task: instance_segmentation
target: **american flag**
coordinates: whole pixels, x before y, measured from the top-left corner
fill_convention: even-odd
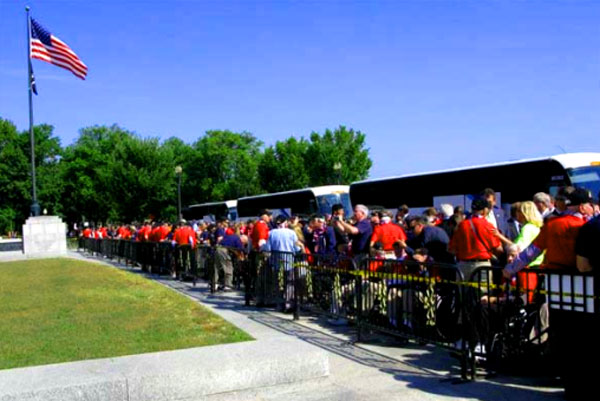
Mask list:
[[[87,72],[87,67],[71,49],[69,46],[43,28],[38,22],[31,18],[31,52],[30,57],[45,61],[68,70],[81,79],[85,79]]]

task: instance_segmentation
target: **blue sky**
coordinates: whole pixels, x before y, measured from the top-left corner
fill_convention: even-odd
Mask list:
[[[35,59],[33,63],[40,95],[34,98],[35,122],[52,124],[64,145],[72,143],[81,127],[116,123],[143,136],[176,137],[192,143],[208,129],[247,130],[269,145],[290,135],[303,136],[342,124],[365,133],[373,162],[371,178],[462,166],[579,151],[600,151],[600,1],[542,1],[534,2],[488,1],[152,1],[20,1],[0,0],[0,116],[11,120],[21,129],[27,129],[26,26],[24,6],[29,3],[35,20],[71,46],[89,67],[88,79],[83,82],[64,70]]]

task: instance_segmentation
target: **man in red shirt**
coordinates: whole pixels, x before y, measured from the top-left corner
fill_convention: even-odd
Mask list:
[[[269,236],[269,224],[271,220],[271,211],[264,209],[259,212],[259,219],[254,225],[250,234],[250,238],[252,242],[252,264],[253,268],[248,271],[247,278],[248,282],[244,284],[251,286],[251,282],[255,282],[255,294],[257,305],[260,305],[270,301],[270,291],[273,286],[272,279],[272,271],[268,263],[266,263],[265,254],[260,252],[260,248],[266,243]],[[260,275],[258,274],[262,271]]]
[[[142,271],[147,271],[147,267],[150,262],[150,254],[149,239],[151,231],[150,222],[146,221],[142,227],[138,230],[136,238],[136,242],[141,242],[141,244],[138,244],[138,261],[141,262],[142,267]]]
[[[195,244],[195,233],[191,227],[187,225],[185,220],[182,219],[180,222],[179,227],[175,230],[173,240],[178,246],[188,245],[194,248]]]
[[[374,250],[374,244],[378,242],[382,244],[382,248],[386,259],[395,259],[396,257],[394,250],[394,244],[400,241],[406,241],[407,237],[403,228],[391,222],[392,218],[391,213],[387,211],[382,211],[379,225],[374,227],[372,237],[371,236],[370,248]]]
[[[127,228],[125,225],[121,225],[117,230],[117,239],[127,239],[125,238],[127,234],[126,235]]]
[[[187,224],[186,220],[182,219],[179,223],[179,227],[175,230],[172,243],[177,245],[176,256],[176,261],[175,272],[173,272],[174,278],[182,278],[183,275],[191,273],[195,266],[195,262],[192,257],[192,250],[196,244],[196,235],[192,227]]]
[[[271,220],[271,212],[265,209],[264,209],[259,212],[259,220],[254,226],[251,234],[252,246],[253,250],[259,251],[261,246],[265,244],[268,238],[269,234],[269,224]]]
[[[171,228],[167,222],[163,222],[159,229],[158,240],[160,242],[165,241],[171,231]]]
[[[457,227],[455,232],[449,244],[449,251],[456,255],[458,262],[457,266],[462,273],[464,279],[469,281],[472,273],[476,268],[480,267],[491,266],[491,260],[494,255],[502,253],[502,245],[496,234],[496,229],[486,219],[491,206],[486,199],[480,198],[472,201],[472,214],[471,218],[463,220]]]
[[[104,228],[102,224],[99,224],[99,226],[95,231],[95,239],[102,239],[107,237],[107,231],[105,227]]]
[[[541,267],[551,269],[569,269],[576,273],[576,259],[575,244],[580,229],[589,217],[594,215],[593,200],[589,192],[582,188],[578,188],[566,195],[568,200],[567,208],[562,215],[548,220],[533,243],[520,253],[511,264],[507,265],[503,272],[505,277],[510,277],[527,266],[545,250],[546,253]]]
[[[150,223],[146,221],[143,225],[138,231],[137,233],[136,240],[138,242],[147,242],[149,239],[149,235],[151,231]]]
[[[83,230],[83,237],[86,238],[91,238],[93,237],[92,233],[92,229],[89,227],[88,227]]]
[[[161,224],[160,224],[157,222],[156,221],[151,229],[149,236],[149,241],[152,242],[160,242],[160,232]]]

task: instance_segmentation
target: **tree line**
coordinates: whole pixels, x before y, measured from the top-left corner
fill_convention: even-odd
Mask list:
[[[174,137],[162,141],[154,137],[145,137],[118,126],[92,126],[81,129],[77,141],[63,148],[51,125],[43,124],[34,126],[37,190],[39,205],[50,214],[59,215],[68,222],[129,222],[152,218],[174,220],[177,214],[177,177],[175,167],[182,166],[181,183],[182,205],[232,199],[257,194],[289,190],[313,186],[352,182],[366,178],[372,163],[363,133],[341,126],[333,130],[328,129],[323,133],[311,132],[308,138],[292,136],[269,147],[251,133],[216,130],[208,131],[191,144]],[[28,216],[32,198],[31,190],[30,145],[28,130],[19,132],[11,121],[0,118],[0,233],[17,230]]]

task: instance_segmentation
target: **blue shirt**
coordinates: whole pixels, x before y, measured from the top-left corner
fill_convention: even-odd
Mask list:
[[[220,243],[221,246],[239,249],[243,251],[243,245],[239,236],[235,234],[230,234],[232,235],[225,235],[223,239]]]
[[[296,233],[292,230],[287,228],[277,228],[269,232],[269,236],[263,248],[264,251],[287,252],[296,253],[296,243],[298,240]]]
[[[408,246],[406,249],[407,253],[412,256],[415,250],[421,248],[425,248],[428,250],[429,254],[435,261],[445,263],[453,263],[454,261],[453,256],[448,252],[449,238],[446,232],[441,228],[437,226],[425,226],[420,234],[407,241]]]

